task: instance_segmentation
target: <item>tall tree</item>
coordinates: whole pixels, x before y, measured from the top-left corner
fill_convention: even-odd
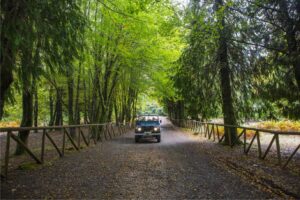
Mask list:
[[[228,37],[230,37],[228,34],[230,33],[226,27],[225,20],[224,4],[223,0],[215,0],[215,4],[217,13],[217,18],[219,26],[218,31],[219,35],[217,55],[216,59],[220,69],[219,74],[220,72],[220,77],[222,100],[222,107],[224,122],[226,124],[233,125],[237,125],[235,114],[232,97],[231,74],[231,72],[228,60]],[[232,141],[236,139],[237,135],[236,133],[236,129],[232,128],[233,129],[225,129],[225,143],[229,145],[231,139]]]
[[[62,64],[64,60],[59,57],[60,51],[64,52],[68,51],[68,57],[72,59],[72,53],[76,55],[76,46],[78,45],[77,32],[74,33],[74,28],[79,30],[83,27],[82,22],[83,21],[81,11],[76,3],[77,2],[60,1],[59,3],[55,3],[55,1],[43,2],[37,1],[27,2],[20,1],[20,12],[22,16],[23,23],[20,25],[18,30],[7,30],[12,32],[16,31],[20,34],[18,55],[21,59],[19,71],[22,88],[22,111],[23,109],[22,116],[21,127],[25,127],[32,126],[33,120],[33,87],[34,89],[33,80],[37,79],[41,68],[40,63],[47,63],[50,68],[59,63]],[[29,131],[20,131],[19,134],[20,139],[26,144],[29,135]],[[20,154],[24,153],[24,150],[19,144],[16,150],[16,154]],[[65,35],[65,39],[61,37]],[[11,70],[14,66],[10,66]],[[51,23],[46,24],[46,21]],[[62,23],[58,23],[59,20]],[[16,38],[12,38],[13,41]]]

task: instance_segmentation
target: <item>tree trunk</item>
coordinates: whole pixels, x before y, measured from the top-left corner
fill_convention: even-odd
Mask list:
[[[33,102],[32,95],[32,91],[28,88],[23,88],[22,100],[23,112],[22,116],[21,127],[31,127],[32,125],[32,120],[33,108],[32,104]],[[28,137],[30,132],[27,130],[25,131],[20,131],[18,135],[22,142],[26,144],[27,146],[28,141]],[[18,144],[16,150],[15,154],[18,155],[20,155],[24,153],[26,151],[19,145]],[[25,87],[27,87],[26,85]]]
[[[4,112],[5,95],[9,89],[9,88],[13,81],[12,67],[13,63],[8,64],[4,64],[6,63],[4,62],[9,63],[9,61],[2,61],[1,59],[0,76],[0,80],[1,78],[0,85],[0,90],[1,88],[0,95],[0,120],[2,119]]]
[[[115,121],[118,126],[119,122],[119,117],[118,114],[119,116],[117,104],[117,100],[115,100],[114,105],[115,117]]]
[[[73,103],[73,98],[74,88],[73,90],[74,85],[73,72],[72,66],[68,66],[67,72],[67,76],[68,82],[67,80],[68,90],[68,123],[69,125],[73,125],[74,124],[74,120]],[[74,129],[72,127],[70,130],[70,134],[72,138],[76,138],[75,137],[76,134]]]
[[[92,87],[92,94],[91,109],[89,110],[90,116],[90,118],[93,124],[94,123],[97,121],[97,112],[94,111],[98,110],[95,108],[99,107],[97,105],[98,100],[97,99],[97,91],[102,90],[98,87],[100,87],[99,78],[99,74],[100,72],[99,67],[95,66],[95,73],[93,79],[93,83],[91,87]]]
[[[80,63],[79,70],[79,71],[77,79],[76,97],[75,98],[75,122],[76,124],[80,124],[80,110],[79,103],[80,89],[81,69],[81,65]]]
[[[222,107],[224,122],[224,124],[229,125],[235,125],[237,124],[235,116],[233,103],[232,96],[230,76],[230,70],[228,60],[228,54],[227,47],[228,49],[227,40],[227,34],[225,21],[224,17],[224,13],[222,14],[218,13],[218,21],[221,25],[222,26],[219,30],[219,38],[218,45],[217,60],[220,70],[220,75],[221,83],[220,87],[221,89],[222,103]],[[225,144],[230,144],[231,142],[232,141],[236,139],[237,135],[236,129],[235,128],[231,128],[229,129],[225,129]],[[217,10],[220,11],[222,8],[223,4],[223,0],[217,0],[215,1]]]
[[[49,126],[53,126],[55,118],[54,108],[53,93],[52,95],[53,91],[52,87],[50,87],[49,92],[49,111],[50,115]]]
[[[87,90],[86,86],[86,82],[85,79],[83,83],[84,95],[84,124],[87,124],[88,122],[88,105],[87,96],[86,91],[87,93],[86,89]]]
[[[112,107],[110,104],[108,113],[107,117],[107,121],[105,122],[111,122],[113,109],[113,105]]]
[[[15,35],[11,35],[7,30],[17,30],[17,24],[12,20],[21,19],[20,17],[16,17],[19,15],[22,8],[17,1],[11,0],[6,1],[1,1],[1,28],[0,63],[0,120],[2,119],[4,110],[5,96],[9,89],[9,88],[13,81],[13,68],[15,64],[16,56],[14,50],[14,40]]]
[[[290,60],[290,62],[293,67],[294,72],[299,91],[300,91],[300,53],[299,48],[297,45],[298,43],[296,37],[297,26],[294,22],[294,20],[289,17],[288,9],[286,0],[280,0],[279,3],[280,12],[279,15],[279,19],[281,23],[285,30],[285,36],[288,46],[288,53]],[[299,6],[300,4],[299,2],[297,6]],[[299,12],[298,15],[300,14]]]
[[[88,84],[88,91],[87,95],[88,103],[88,116],[89,122],[93,122],[93,114],[92,110],[95,108],[93,108],[94,104],[94,95],[96,95],[96,92],[91,92],[94,91],[94,81],[93,76],[91,70],[89,70],[88,77],[89,77]]]
[[[38,62],[33,62],[33,57],[32,53],[33,47],[33,43],[32,41],[28,41],[29,45],[21,49],[22,53],[21,60],[21,64],[20,77],[22,84],[21,83],[22,91],[22,118],[20,127],[31,127],[33,122],[33,91],[34,93],[33,73],[35,66]],[[30,131],[28,130],[24,131],[19,131],[18,137],[20,138],[23,143],[27,145],[28,141],[28,138]],[[24,153],[25,149],[21,146],[18,143],[16,149],[15,155],[20,155]],[[29,28],[28,32],[32,31]]]
[[[74,124],[74,120],[73,115],[74,117],[73,108],[73,78],[69,78],[68,83],[68,119],[69,125],[73,125]]]
[[[35,84],[34,89],[35,87],[34,92],[34,127],[38,127],[38,94],[37,87]],[[38,130],[34,131],[37,132],[37,131]]]
[[[138,92],[136,90],[135,94],[132,106],[132,116],[131,125],[133,125],[135,121],[136,115],[136,105],[138,96]]]
[[[31,63],[31,50],[27,49],[29,50],[25,50],[22,60],[21,69],[22,92],[22,119],[20,127],[30,127],[32,126],[33,118],[33,93],[32,82]],[[27,131],[19,131],[18,135],[22,142],[26,144],[27,146],[28,138],[30,131],[26,130]],[[15,154],[20,155],[24,153],[25,149],[21,146],[18,143]]]
[[[62,106],[62,92],[63,92],[62,88],[57,88],[56,95],[56,103],[55,114],[56,112],[55,121],[55,125],[58,126],[63,125],[63,115],[62,111],[63,113]]]

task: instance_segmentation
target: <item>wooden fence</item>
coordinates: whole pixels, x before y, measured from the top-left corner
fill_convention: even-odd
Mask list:
[[[71,143],[72,147],[78,151],[84,146],[89,147],[92,143],[96,144],[100,141],[112,139],[115,136],[120,135],[126,132],[126,130],[130,128],[130,123],[116,125],[112,123],[104,123],[102,124],[88,124],[78,125],[56,126],[32,127],[20,127],[0,128],[0,133],[6,133],[6,142],[4,162],[3,170],[1,170],[1,177],[7,177],[8,172],[8,168],[10,157],[11,139],[24,148],[26,152],[36,163],[40,164],[44,163],[45,148],[45,144],[46,138],[50,142],[55,149],[59,157],[63,157],[65,153],[66,146],[67,140]],[[36,134],[42,134],[40,145],[40,156],[36,155],[33,150],[20,139],[17,134],[20,131],[39,132]],[[53,138],[50,133],[54,131],[59,131],[62,141],[60,148],[58,144]],[[86,129],[87,134],[84,134],[84,129]]]
[[[217,123],[202,122],[193,120],[173,119],[172,118],[171,122],[177,126],[188,128],[195,132],[202,134],[205,138],[211,139],[220,143],[225,140],[225,134],[221,134],[220,128],[222,127],[225,132],[225,129],[230,129],[235,128],[238,134],[236,139],[234,140],[231,139],[229,133],[229,144],[232,148],[237,142],[242,143],[243,147],[243,152],[247,155],[252,147],[255,140],[256,140],[257,144],[258,157],[261,159],[265,159],[269,152],[274,142],[276,146],[276,152],[278,163],[282,168],[285,168],[293,158],[297,152],[300,148],[300,144],[296,147],[284,162],[281,155],[280,144],[280,135],[296,136],[300,136],[300,132],[279,131],[273,130],[253,128],[249,127],[228,125]],[[269,133],[273,135],[271,140],[266,149],[265,152],[263,152],[260,138],[262,133]],[[251,139],[249,144],[247,144],[247,132],[251,132],[255,133]]]

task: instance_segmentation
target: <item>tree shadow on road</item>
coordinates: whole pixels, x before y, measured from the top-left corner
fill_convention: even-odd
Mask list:
[[[117,138],[113,140],[115,142],[121,144],[134,144],[135,142],[135,141],[134,137],[119,137],[121,138]],[[150,144],[157,143],[157,140],[154,138],[142,138],[144,139],[140,139],[138,143],[136,143],[137,145],[140,144]]]

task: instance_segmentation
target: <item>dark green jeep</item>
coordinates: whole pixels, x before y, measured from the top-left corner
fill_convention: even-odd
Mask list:
[[[158,143],[159,142],[161,141],[161,137],[160,126],[161,120],[159,120],[159,116],[151,115],[142,115],[141,117],[140,115],[136,121],[135,132],[135,142],[140,142],[138,141],[142,138],[156,138]]]

